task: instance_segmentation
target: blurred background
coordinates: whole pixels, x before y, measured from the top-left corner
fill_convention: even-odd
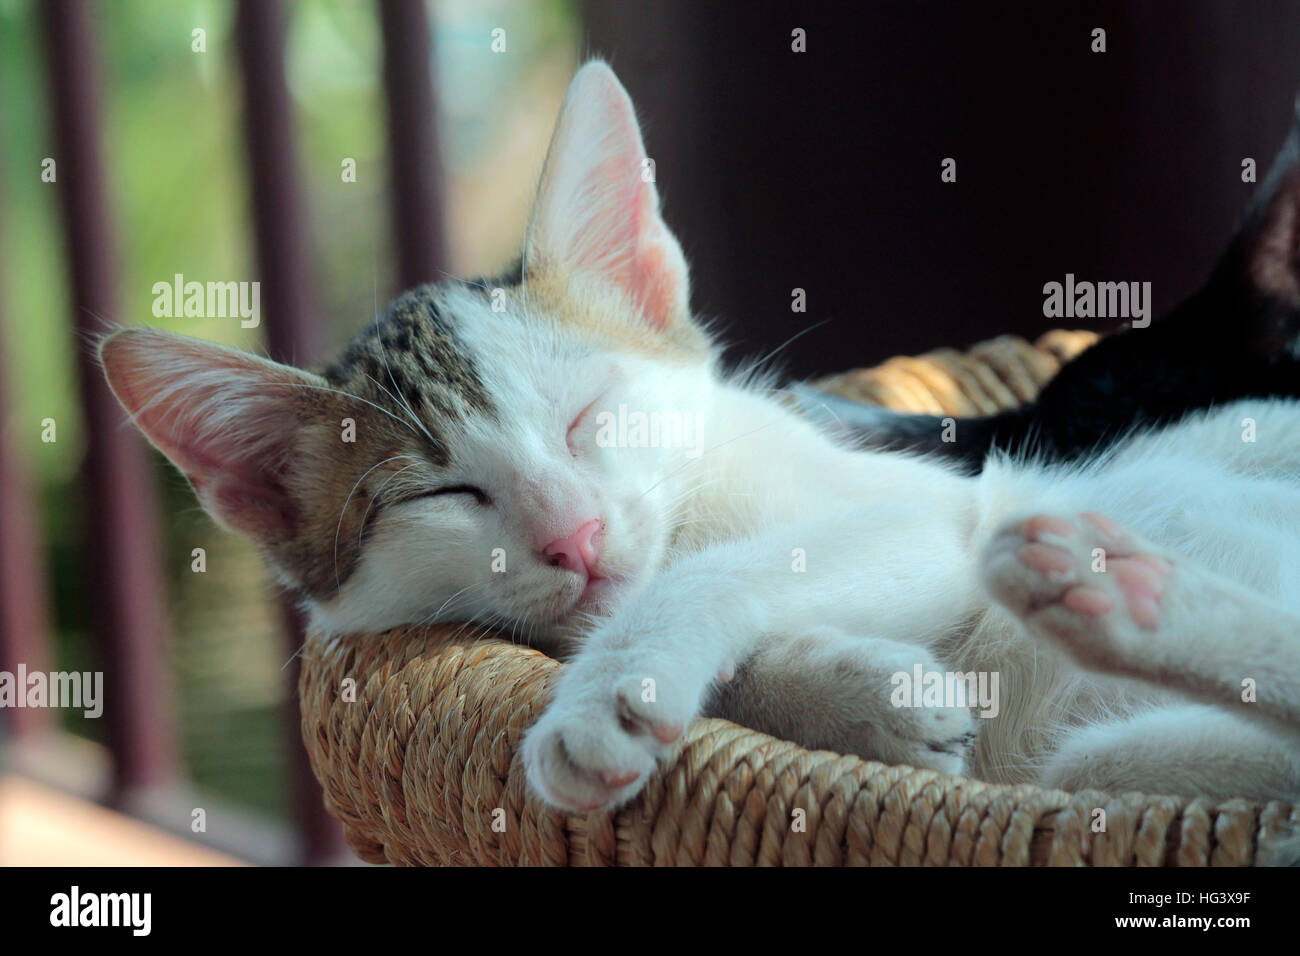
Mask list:
[[[302,761],[292,698],[296,630],[251,549],[212,526],[181,479],[126,431],[90,365],[87,338],[107,323],[148,324],[304,361],[330,354],[404,286],[450,274],[489,274],[514,258],[563,88],[588,55],[607,57],[637,102],[666,212],[692,264],[693,302],[742,356],[778,349],[791,376],[804,377],[1009,332],[1032,336],[1060,323],[1042,317],[1042,285],[1072,272],[1084,279],[1152,281],[1156,313],[1169,309],[1205,277],[1254,189],[1240,174],[1247,157],[1264,171],[1286,134],[1300,77],[1300,4],[1295,2],[877,3],[547,0],[114,0],[0,0],[0,667],[106,672],[106,716],[0,710],[8,773],[0,779],[0,862],[334,862],[347,857]],[[262,327],[246,330],[233,318],[155,317],[153,285],[179,274],[196,281],[262,281]],[[941,182],[940,162],[956,159],[957,182]],[[791,313],[792,289],[806,290],[807,312]],[[1106,52],[1093,52],[1095,28],[1105,29]],[[193,570],[193,549],[205,549],[206,571]],[[792,50],[793,30],[805,31],[806,51]]]

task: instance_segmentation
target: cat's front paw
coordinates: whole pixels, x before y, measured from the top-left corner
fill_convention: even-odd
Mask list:
[[[659,761],[669,756],[691,720],[698,714],[701,699],[713,675],[703,674],[692,664],[665,666],[665,661],[647,662],[640,653],[588,650],[565,667],[550,706],[525,737],[522,751],[529,784],[548,804],[573,812],[589,812],[617,807],[636,797]]]
[[[994,598],[1015,613],[1031,632],[1055,643],[1086,667],[1109,671],[1125,671],[1129,660],[1167,621],[1166,595],[1173,570],[1171,560],[1104,515],[1086,513],[1075,516],[1039,515],[1006,523],[988,544],[982,562],[983,581]]]

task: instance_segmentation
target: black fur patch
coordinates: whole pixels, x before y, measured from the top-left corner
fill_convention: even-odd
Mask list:
[[[410,290],[393,301],[383,316],[361,331],[323,375],[331,385],[381,406],[400,419],[410,416],[403,404],[410,406],[423,426],[434,435],[437,447],[431,451],[430,459],[437,464],[446,464],[446,450],[437,426],[442,419],[464,419],[470,412],[495,418],[498,414],[471,356],[456,334],[454,325],[438,308],[435,286],[423,286]]]
[[[1300,398],[1300,265],[1300,117],[1236,234],[1206,285],[1171,312],[1144,329],[1128,329],[1103,339],[1062,368],[1032,404],[996,416],[960,421],[954,442],[943,442],[940,416],[891,415],[879,409],[859,416],[837,404],[837,414],[869,445],[927,451],[956,461],[977,473],[992,450],[1037,454],[1051,462],[1084,457],[1136,428],[1172,424],[1192,412],[1239,399],[1275,397]]]

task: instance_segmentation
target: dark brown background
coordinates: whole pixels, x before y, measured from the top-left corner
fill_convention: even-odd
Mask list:
[[[1080,279],[1152,281],[1156,313],[1166,310],[1203,280],[1254,190],[1240,178],[1242,158],[1255,157],[1261,177],[1285,137],[1300,76],[1300,5],[1294,2],[950,3],[609,2],[588,0],[586,52],[608,57],[638,104],[668,218],[692,261],[695,307],[719,319],[738,352],[760,354],[812,323],[831,320],[783,350],[788,370],[801,376],[1008,332],[1032,335],[1055,324],[1042,316],[1042,284],[1073,271]],[[959,164],[956,184],[940,182],[940,160],[951,155]],[[790,53],[790,31],[798,25],[808,33],[808,53]],[[807,289],[808,313],[790,313],[790,289]],[[1107,29],[1107,53],[1090,53],[1092,28]]]

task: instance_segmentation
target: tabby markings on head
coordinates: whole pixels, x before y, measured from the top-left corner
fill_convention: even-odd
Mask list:
[[[410,417],[402,403],[407,403],[418,421],[435,438],[428,451],[432,463],[445,466],[448,462],[443,437],[437,429],[440,422],[465,419],[471,412],[497,420],[498,412],[468,351],[455,332],[454,325],[438,306],[438,286],[424,286],[408,291],[394,301],[383,316],[355,337],[340,357],[323,373],[331,385],[386,408],[399,418]]]

